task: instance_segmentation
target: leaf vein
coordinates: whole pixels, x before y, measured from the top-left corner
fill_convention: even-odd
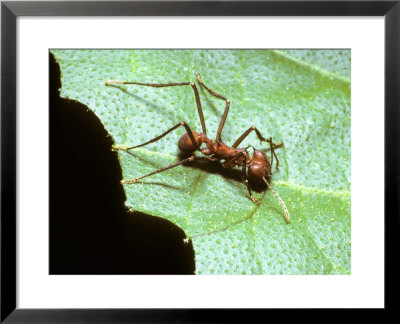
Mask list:
[[[273,50],[273,52],[280,56],[285,58],[300,65],[307,67],[312,70],[318,73],[323,75],[337,80],[345,83],[350,84],[351,82],[349,78],[343,77],[339,75],[335,74],[316,65],[302,61],[302,60],[292,56],[280,50]]]

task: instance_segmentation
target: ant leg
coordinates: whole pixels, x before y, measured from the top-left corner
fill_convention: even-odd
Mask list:
[[[250,198],[256,205],[259,205],[260,203],[260,201],[255,199],[253,195],[252,194],[250,187],[249,182],[246,176],[246,164],[244,164],[242,168],[242,179],[247,188],[248,192],[249,192]]]
[[[234,148],[236,148],[249,134],[253,131],[255,131],[260,141],[270,142],[268,141],[270,140],[265,139],[254,125],[253,125],[242,134],[235,142],[232,146]],[[275,144],[273,145],[277,145],[279,144]],[[283,145],[282,142],[281,145]]]
[[[126,180],[121,180],[121,184],[130,184],[135,183],[139,180],[152,175],[163,172],[170,169],[185,163],[188,162],[193,161],[195,160],[195,156],[192,156],[188,158],[177,162],[168,166],[166,166],[150,173],[143,176],[132,179]]]
[[[195,84],[195,83],[191,82],[173,83],[162,84],[146,83],[135,82],[125,81],[111,80],[107,80],[105,83],[106,86],[112,86],[116,84],[139,85],[159,88],[160,87],[168,87],[179,86],[190,85],[192,88],[194,92],[196,104],[202,128],[203,133],[206,135],[206,127],[201,104],[199,93]]]
[[[274,145],[275,145],[272,141],[272,137],[270,137],[268,141],[269,141],[270,145],[271,153],[271,167],[272,165],[273,161],[273,157],[274,155],[277,161],[276,168],[277,170],[279,165],[279,160],[275,152],[275,148]]]
[[[210,157],[202,157],[204,156],[199,157],[195,156],[191,156],[191,157],[179,161],[168,166],[163,167],[150,173],[143,176],[132,179],[126,180],[121,180],[121,184],[132,184],[137,182],[137,181],[149,176],[154,175],[154,174],[163,172],[170,169],[178,166],[187,162],[191,162],[197,160],[217,161],[217,160]]]
[[[195,156],[195,160],[200,161],[205,161],[214,162],[219,161],[219,160],[213,157],[201,156]]]
[[[196,74],[199,84],[205,88],[210,94],[216,97],[225,101],[226,102],[226,106],[219,125],[216,137],[216,141],[219,142],[221,139],[221,133],[223,128],[229,111],[230,105],[230,100],[215,92],[207,87],[203,82],[201,78],[200,74]]]
[[[235,142],[231,147],[235,148],[253,131],[255,131],[257,136],[258,137],[260,141],[268,142],[270,144],[271,154],[271,166],[272,164],[272,160],[274,155],[277,160],[277,168],[279,165],[279,160],[274,150],[283,146],[282,142],[276,144],[272,142],[272,138],[267,139],[263,137],[259,131],[255,126],[252,126],[244,132]]]
[[[241,151],[231,158],[223,163],[223,167],[226,168],[231,167],[234,162],[240,157],[245,154],[243,153],[245,152]],[[246,165],[245,162],[244,165]]]
[[[136,148],[141,147],[146,145],[157,141],[165,136],[180,126],[181,126],[185,127],[186,131],[187,132],[192,143],[197,149],[198,150],[200,150],[200,148],[196,141],[190,128],[187,124],[186,122],[182,121],[160,135],[146,142],[139,145],[134,146],[126,148],[120,147],[121,146],[116,146],[113,148],[118,149],[119,149],[127,151]]]

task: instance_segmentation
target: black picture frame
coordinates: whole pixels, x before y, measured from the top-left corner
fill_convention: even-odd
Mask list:
[[[398,277],[393,266],[389,266],[393,261],[392,255],[398,256],[397,250],[399,233],[399,166],[400,88],[400,0],[394,1],[146,1],[126,1],[122,2],[102,1],[79,2],[41,1],[5,1],[1,3],[1,318],[1,322],[10,323],[61,323],[116,322],[120,323],[135,322],[180,322],[184,323],[207,322],[239,322],[241,315],[255,317],[266,317],[265,310],[225,310],[153,309],[16,309],[16,191],[16,142],[16,43],[17,39],[16,20],[18,16],[384,16],[385,20],[385,251],[385,309],[394,309],[396,305],[391,293],[398,285]],[[366,158],[373,158],[373,154],[366,151]]]

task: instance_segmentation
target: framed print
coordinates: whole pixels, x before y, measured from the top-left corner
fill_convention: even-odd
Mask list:
[[[1,124],[2,188],[1,209],[1,320],[6,322],[35,321],[65,322],[198,321],[234,321],[238,315],[248,316],[255,309],[262,313],[272,308],[392,308],[392,301],[387,296],[395,280],[388,256],[398,237],[397,214],[398,179],[399,1],[262,1],[250,2],[232,1],[22,2],[2,1],[2,83]]]

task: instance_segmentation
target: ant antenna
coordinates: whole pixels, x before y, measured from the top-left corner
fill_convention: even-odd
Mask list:
[[[266,183],[268,187],[273,193],[278,200],[285,213],[285,219],[287,224],[291,223],[290,222],[290,215],[288,210],[285,204],[282,199],[278,194],[271,186],[267,180],[263,177],[264,182]]]

